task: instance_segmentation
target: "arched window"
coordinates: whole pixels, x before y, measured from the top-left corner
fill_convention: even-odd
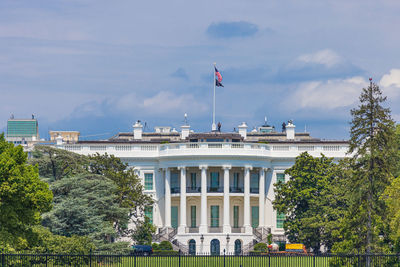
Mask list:
[[[196,255],[196,243],[194,239],[191,239],[189,242],[189,254],[192,255]]]
[[[236,241],[235,239],[234,248],[235,255],[240,255],[242,252],[242,244],[241,240],[237,239]]]
[[[211,242],[211,250],[210,248],[211,255],[220,255],[220,243],[218,239],[213,239]]]

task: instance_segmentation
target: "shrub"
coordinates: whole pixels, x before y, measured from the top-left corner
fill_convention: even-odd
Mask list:
[[[264,252],[268,252],[268,248],[267,244],[263,243],[257,243],[254,247],[254,251]]]
[[[153,255],[171,256],[174,256],[179,254],[179,252],[178,251],[170,250],[155,250],[157,251],[153,251]]]
[[[266,252],[258,251],[250,251],[249,254],[250,255],[254,256],[261,255]]]
[[[161,250],[159,248],[159,244],[157,243],[153,243],[152,246],[153,251]]]
[[[162,241],[159,245],[159,250],[169,251],[173,250],[172,244],[168,241]]]

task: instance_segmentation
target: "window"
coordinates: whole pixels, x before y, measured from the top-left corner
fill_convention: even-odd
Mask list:
[[[285,174],[283,173],[278,173],[276,174],[277,178],[277,183],[281,181],[281,182],[285,183]]]
[[[233,209],[233,226],[234,228],[238,228],[239,226],[239,206],[234,206]]]
[[[191,206],[191,227],[194,228],[196,227],[196,206]]]
[[[146,207],[145,208],[145,217],[149,218],[149,221],[152,225],[153,221],[153,208],[152,206],[148,206]]]
[[[171,225],[173,228],[177,228],[178,226],[178,207],[176,206],[171,206]]]
[[[211,227],[219,227],[219,206],[211,206]]]
[[[144,174],[145,178],[145,190],[153,190],[153,174],[151,173],[146,173]]]
[[[177,173],[171,173],[171,183],[170,185],[171,189],[171,193],[178,193],[180,192],[179,179],[179,174]]]
[[[253,228],[257,228],[259,224],[259,207],[257,206],[252,206],[251,209],[251,214],[252,226]]]
[[[283,213],[277,213],[277,228],[283,228],[283,226],[285,219],[285,214]]]
[[[238,188],[239,186],[239,173],[235,172],[233,176],[234,176],[233,179],[234,177],[233,182],[233,186],[234,188]]]
[[[191,179],[190,177],[191,181],[191,188],[192,190],[196,189],[197,185],[196,180],[196,173],[191,173]]]
[[[259,177],[258,173],[252,173],[250,179],[250,187],[254,193],[258,193],[257,192],[259,188]]]
[[[217,172],[211,172],[211,185],[210,187],[214,189],[217,189],[219,186],[219,173]]]

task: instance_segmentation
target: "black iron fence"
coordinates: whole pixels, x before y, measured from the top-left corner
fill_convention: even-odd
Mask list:
[[[74,255],[50,254],[1,254],[0,263],[0,267],[35,266],[48,267],[57,266],[80,266],[97,267],[104,266],[117,267],[121,266],[132,267],[236,267],[257,267],[262,266],[269,267],[302,266],[306,267],[351,266],[400,266],[400,255],[333,255],[329,254],[313,255],[289,254],[281,254],[247,255],[185,255],[179,253],[176,255],[153,255],[149,256],[139,255],[118,255],[104,254]]]

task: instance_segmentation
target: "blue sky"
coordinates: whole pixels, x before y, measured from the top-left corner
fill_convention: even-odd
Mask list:
[[[361,89],[367,85],[371,75],[387,95],[394,119],[400,121],[400,38],[398,27],[400,23],[400,2],[395,0],[275,1],[252,0],[248,1],[141,1],[123,0],[115,1],[93,0],[1,0],[0,6],[0,129],[6,130],[6,122],[12,113],[17,118],[30,117],[32,113],[38,117],[41,137],[48,137],[47,130],[78,130],[88,138],[105,138],[119,131],[131,131],[133,122],[139,119],[147,123],[149,131],[155,126],[170,126],[179,128],[183,121],[183,114],[187,112],[192,128],[196,131],[207,131],[211,128],[213,63],[217,61],[217,66],[223,76],[224,88],[217,88],[217,121],[221,121],[223,130],[230,131],[244,120],[252,128],[263,123],[265,115],[278,130],[283,121],[293,119],[299,132],[307,129],[313,136],[330,139],[347,139],[348,135],[349,110],[356,105]]]

